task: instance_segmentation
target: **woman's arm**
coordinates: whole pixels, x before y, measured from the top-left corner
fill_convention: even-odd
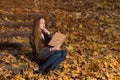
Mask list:
[[[32,52],[35,53],[35,47],[33,41],[33,37],[31,33],[29,36],[29,42],[32,49]]]
[[[33,47],[33,41],[32,34],[30,34],[29,37],[29,42],[32,49]]]
[[[58,47],[55,46],[49,49],[50,51],[59,50],[61,46],[56,46]]]
[[[47,29],[43,29],[45,30],[42,30],[42,32],[44,36],[45,40],[45,44],[48,44],[51,39],[52,39],[52,35],[50,33]]]
[[[45,28],[44,27],[43,32],[44,32],[48,34],[50,34],[50,32]]]

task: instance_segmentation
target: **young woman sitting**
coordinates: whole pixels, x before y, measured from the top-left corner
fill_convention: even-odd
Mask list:
[[[51,70],[54,70],[56,67],[58,65],[63,61],[66,56],[67,52],[64,50],[59,50],[60,46],[54,47],[49,46],[48,44],[52,37],[49,31],[46,29],[45,21],[46,20],[42,17],[35,19],[33,29],[32,27],[32,32],[30,36],[30,44],[32,48],[33,52],[32,50],[35,59],[39,66],[39,71],[38,69],[37,73],[41,73],[46,74]]]

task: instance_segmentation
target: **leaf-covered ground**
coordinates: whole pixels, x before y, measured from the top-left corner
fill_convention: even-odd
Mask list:
[[[120,80],[120,0],[68,0],[70,1],[64,0],[21,0],[0,0],[0,80]],[[33,71],[38,70],[38,66],[35,62],[31,60],[32,55],[31,54],[31,48],[30,48],[28,36],[31,30],[30,25],[27,24],[23,26],[19,25],[21,24],[30,23],[32,22],[34,17],[38,14],[43,14],[47,15],[47,17],[51,16],[49,12],[50,12],[55,15],[55,20],[57,27],[59,31],[65,33],[69,33],[69,35],[66,41],[65,42],[65,47],[64,48],[68,50],[68,53],[66,59],[60,64],[59,69],[57,69],[48,73],[48,75],[34,74]],[[48,29],[52,32],[54,32],[54,27],[48,27]],[[49,18],[47,18],[47,22],[48,26],[51,26],[51,23],[49,22]],[[31,14],[33,15],[28,15]]]

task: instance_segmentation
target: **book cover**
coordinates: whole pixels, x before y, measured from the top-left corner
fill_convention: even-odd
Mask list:
[[[68,34],[66,34],[66,35],[59,32],[56,32],[52,38],[48,45],[53,46],[61,46],[63,43]]]

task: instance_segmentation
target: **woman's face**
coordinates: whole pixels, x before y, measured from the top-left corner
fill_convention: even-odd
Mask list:
[[[46,19],[42,18],[40,20],[40,29],[44,29],[45,27],[45,20]]]

